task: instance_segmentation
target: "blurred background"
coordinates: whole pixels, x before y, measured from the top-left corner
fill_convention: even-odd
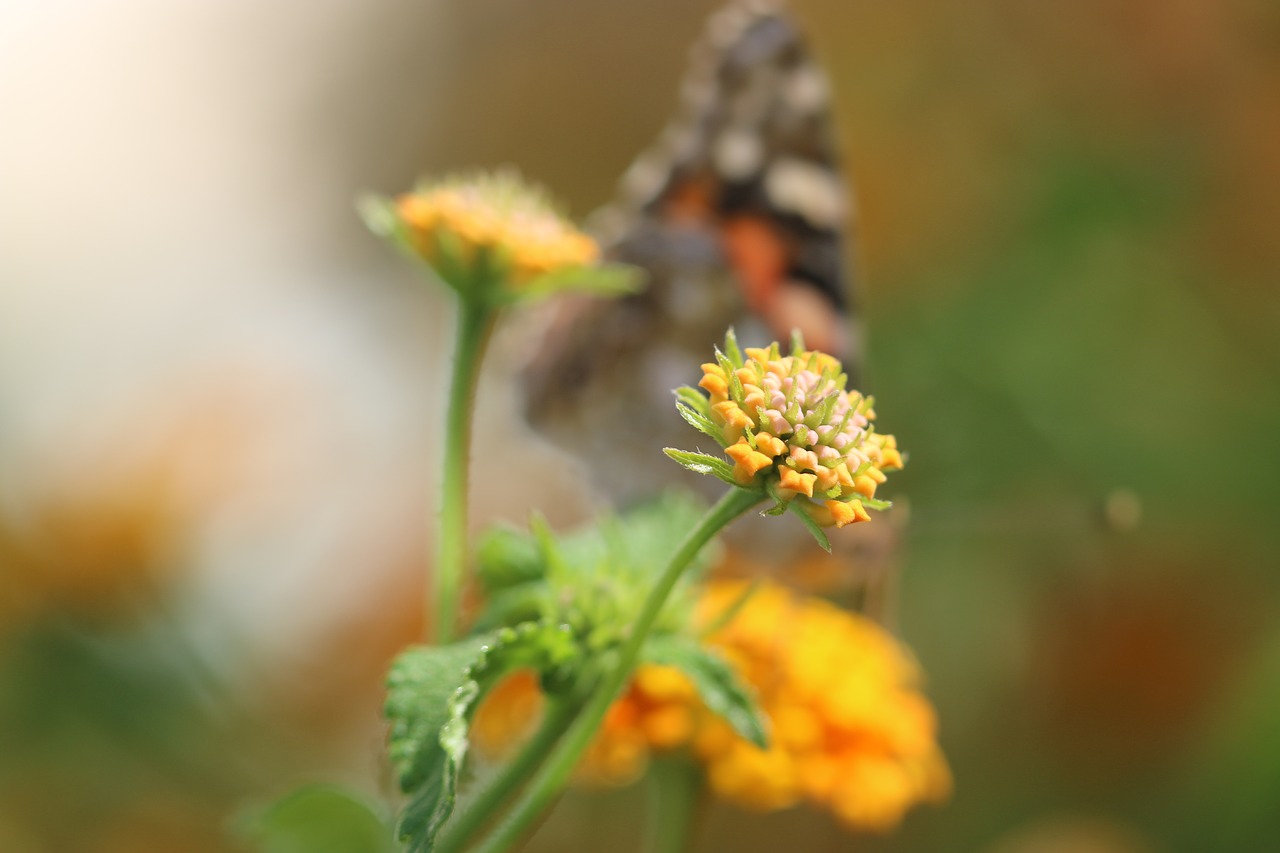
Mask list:
[[[418,636],[436,476],[432,435],[442,416],[450,305],[361,227],[351,201],[362,190],[399,191],[421,173],[510,162],[557,190],[579,217],[610,198],[618,175],[661,128],[712,0],[482,0],[289,3],[23,0],[0,5],[0,734],[0,850],[27,853],[235,851],[234,815],[311,779],[387,794],[379,679],[394,650]],[[925,666],[957,786],[948,805],[918,810],[888,839],[845,835],[825,814],[712,812],[699,849],[923,851],[1264,851],[1280,840],[1280,383],[1280,7],[1264,0],[1080,0],[1031,4],[799,0],[794,4],[832,78],[842,150],[857,197],[861,306],[869,332],[868,385],[913,461],[893,490],[911,498],[895,624]],[[480,392],[480,479],[504,469],[532,485],[483,503],[478,524],[542,509],[556,525],[583,519],[591,509],[553,451],[522,430],[511,393],[521,331],[502,332]],[[625,790],[570,795],[530,850],[623,849],[633,841],[643,799]]]

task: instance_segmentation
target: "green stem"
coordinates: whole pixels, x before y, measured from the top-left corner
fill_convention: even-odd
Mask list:
[[[640,613],[618,655],[616,664],[606,674],[580,716],[494,833],[474,849],[478,853],[504,853],[521,840],[532,825],[563,789],[583,753],[589,745],[610,706],[630,676],[645,640],[673,588],[700,549],[725,526],[763,499],[762,494],[733,487],[707,512],[682,543],[647,596]]]
[[[462,298],[460,302],[453,365],[445,430],[438,556],[435,569],[434,599],[435,603],[435,643],[442,645],[451,641],[454,635],[466,557],[469,491],[469,466],[474,398],[479,368],[494,320],[494,310],[479,300]],[[431,612],[430,591],[427,612]]]
[[[494,813],[533,773],[541,765],[581,710],[583,702],[573,697],[553,699],[549,701],[540,727],[524,745],[516,756],[500,770],[498,774],[483,787],[469,806],[447,825],[435,848],[436,853],[459,853],[467,841],[481,829]]]
[[[646,822],[647,828],[644,845],[644,853],[685,853],[692,838],[694,820],[701,796],[702,776],[699,768],[682,757],[669,757],[653,761],[649,774],[649,811]]]

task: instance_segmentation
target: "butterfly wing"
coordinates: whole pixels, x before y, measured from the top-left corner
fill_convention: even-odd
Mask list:
[[[778,2],[738,0],[714,14],[692,56],[675,118],[624,175],[617,201],[593,216],[592,227],[611,258],[645,268],[649,282],[644,292],[613,302],[573,300],[560,304],[526,373],[527,417],[534,426],[588,464],[590,479],[617,504],[633,503],[675,483],[706,488],[710,496],[722,488],[711,478],[692,478],[658,454],[661,446],[688,446],[695,435],[674,412],[671,389],[698,381],[701,365],[731,325],[746,346],[787,339],[797,327],[811,346],[841,355],[855,383],[859,357],[849,309],[853,288],[845,261],[850,207],[837,161],[825,76],[809,51],[797,23]]]
[[[619,200],[596,217],[603,237],[618,258],[648,267],[685,260],[692,243],[702,250],[698,260],[714,254],[738,293],[741,310],[770,338],[786,339],[798,324],[813,346],[851,357],[845,321],[851,286],[843,260],[849,205],[837,160],[826,77],[809,52],[796,22],[777,2],[734,2],[712,18],[683,83],[679,113],[658,140],[625,174]]]

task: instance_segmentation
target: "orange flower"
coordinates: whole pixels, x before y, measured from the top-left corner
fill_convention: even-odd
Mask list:
[[[738,738],[719,720],[705,722],[694,742],[695,751],[707,765],[711,789],[728,800],[759,809],[779,808],[801,799],[826,807],[850,827],[882,832],[893,829],[913,804],[946,798],[950,787],[949,771],[935,740],[936,721],[931,706],[918,690],[919,670],[909,652],[879,626],[823,600],[798,595],[777,584],[764,583],[728,624],[708,639],[738,666],[745,679],[756,688],[762,706],[772,722],[773,741],[765,752]],[[746,589],[741,581],[710,583],[698,607],[702,619],[709,620],[732,605]]]

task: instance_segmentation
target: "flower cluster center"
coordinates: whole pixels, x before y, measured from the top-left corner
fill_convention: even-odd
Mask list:
[[[884,470],[901,467],[902,460],[892,436],[875,433],[873,401],[859,392],[846,389],[840,363],[828,354],[796,348],[791,355],[782,356],[776,343],[769,348],[747,348],[738,356],[735,345],[727,347],[734,356],[718,354],[717,362],[701,365],[704,375],[699,385],[710,394],[710,418],[721,430],[726,455],[734,461],[734,479],[745,486],[776,473],[777,481],[771,488],[776,497],[787,502],[798,496],[821,501],[810,505],[809,514],[820,526],[839,526],[868,519],[863,502],[873,500],[876,487],[885,480]]]

